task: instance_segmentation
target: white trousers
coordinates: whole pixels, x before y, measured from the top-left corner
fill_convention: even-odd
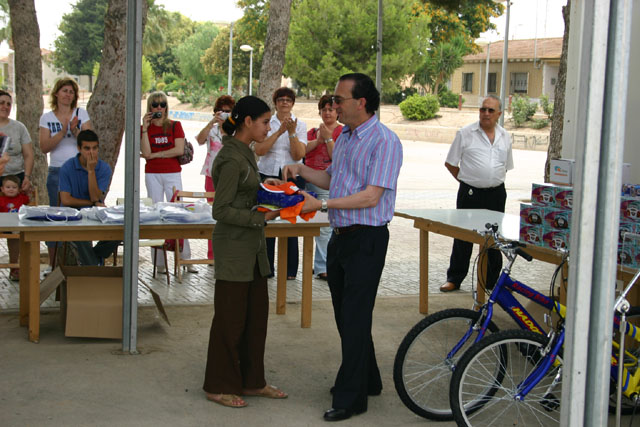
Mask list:
[[[182,190],[181,173],[177,172],[178,173],[145,173],[145,183],[147,191],[147,196],[151,198],[154,203],[170,201],[173,194],[173,187],[177,190]],[[184,240],[184,245],[180,255],[182,259],[190,259],[190,246],[188,240]],[[164,258],[158,254],[157,259],[157,266],[164,266]],[[153,260],[154,250],[151,248],[151,256]]]

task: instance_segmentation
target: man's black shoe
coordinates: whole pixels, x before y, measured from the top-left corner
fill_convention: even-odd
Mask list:
[[[356,415],[364,412],[367,410],[356,410],[340,408],[331,408],[324,413],[324,421],[339,421],[349,419],[352,415]]]

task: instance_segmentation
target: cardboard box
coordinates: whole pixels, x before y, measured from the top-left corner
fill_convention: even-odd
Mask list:
[[[543,226],[549,229],[554,229],[566,230],[570,229],[571,217],[572,211],[558,208],[554,207],[544,207],[544,219]]]
[[[620,221],[632,222],[636,223],[640,222],[640,198],[629,197],[624,195],[621,200],[620,213]]]
[[[529,225],[542,225],[544,217],[544,207],[527,203],[520,203],[520,223],[521,227]]]
[[[542,246],[548,247],[554,249],[568,249],[570,244],[570,233],[566,230],[553,230],[545,229],[543,231]]]
[[[572,159],[555,159],[550,161],[550,182],[555,184],[566,185],[573,185],[573,172],[575,168],[575,161]]]
[[[555,206],[555,195],[556,191],[555,186],[547,184],[540,184],[532,183],[532,195],[531,199],[533,204],[540,206]]]
[[[542,226],[538,225],[521,225],[520,230],[520,241],[526,242],[526,243],[538,246],[542,246],[543,232]]]
[[[122,339],[123,272],[123,267],[63,266],[62,271],[66,279],[66,297],[61,306],[66,307],[62,314],[65,321],[65,336],[72,337],[84,337]],[[143,282],[141,282],[151,293],[158,309],[165,320],[169,323],[159,296]]]
[[[573,189],[570,187],[557,187],[555,194],[555,207],[567,210],[571,210],[572,208]]]

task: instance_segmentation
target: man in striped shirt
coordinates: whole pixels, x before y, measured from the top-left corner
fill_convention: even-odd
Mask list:
[[[376,360],[371,331],[373,310],[378,286],[385,260],[389,236],[387,225],[393,217],[398,177],[402,163],[402,148],[399,138],[378,120],[375,114],[380,102],[380,96],[372,80],[364,74],[352,73],[341,77],[336,87],[332,105],[345,127],[335,143],[332,165],[325,171],[312,169],[302,164],[287,165],[284,169],[284,179],[299,176],[320,187],[330,190],[329,200],[320,201],[306,194],[303,212],[318,210],[329,213],[329,221],[334,229],[327,250],[327,272],[337,326],[341,338],[342,362],[332,389],[333,397],[332,408],[324,413],[324,420],[338,421],[366,411],[368,395],[381,394],[382,383]]]

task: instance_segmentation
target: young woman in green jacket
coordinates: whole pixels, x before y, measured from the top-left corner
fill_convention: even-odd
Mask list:
[[[266,277],[271,273],[267,257],[264,229],[266,221],[278,216],[277,212],[260,213],[252,209],[256,204],[260,178],[254,154],[250,147],[253,140],[259,145],[267,136],[271,114],[268,104],[256,97],[248,96],[239,100],[222,126],[226,134],[222,139],[223,146],[213,164],[212,176],[216,193],[212,210],[216,225],[213,235],[213,250],[216,261],[215,274],[214,318],[212,322],[204,384],[203,388],[208,399],[225,406],[234,407],[245,407],[247,403],[242,396],[256,396],[280,399],[288,397],[286,393],[266,383],[264,372],[264,356],[269,302]]]

